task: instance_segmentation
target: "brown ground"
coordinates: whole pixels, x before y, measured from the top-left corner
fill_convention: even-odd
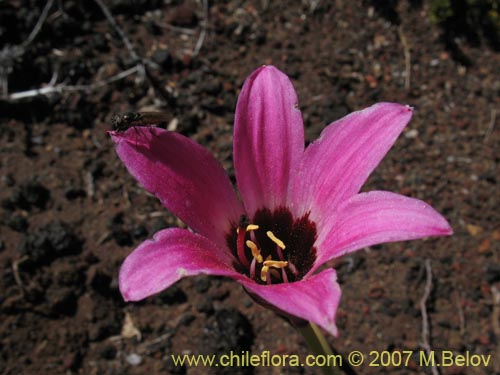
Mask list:
[[[11,1],[0,4],[0,80],[9,84],[0,101],[0,202],[0,373],[5,374],[205,374],[209,369],[175,368],[169,358],[172,353],[212,354],[244,351],[307,355],[308,351],[302,338],[284,321],[255,303],[233,281],[207,277],[186,278],[164,293],[140,303],[124,303],[117,289],[117,275],[122,260],[135,246],[161,228],[176,225],[176,219],[133,181],[115,154],[107,133],[112,113],[148,109],[163,110],[178,121],[177,130],[203,144],[231,171],[232,123],[236,96],[245,78],[259,65],[272,63],[290,75],[297,90],[304,116],[308,141],[316,138],[325,125],[349,112],[384,100],[415,105],[414,119],[364,188],[386,189],[428,201],[449,219],[455,231],[454,237],[381,245],[338,260],[336,265],[344,294],[338,314],[339,338],[328,337],[340,353],[421,349],[422,331],[421,301],[426,281],[425,259],[431,262],[433,287],[427,303],[430,325],[430,343],[434,349],[494,355],[489,367],[441,367],[442,374],[500,374],[500,302],[493,302],[500,284],[499,156],[500,134],[498,124],[500,56],[483,36],[473,45],[463,36],[443,41],[444,31],[430,22],[427,1],[386,1],[386,8],[374,7],[370,1],[210,1],[208,21],[201,1],[107,1],[116,23],[122,27],[138,55],[154,62],[146,79],[137,74],[90,91],[78,91],[7,101],[5,95],[45,86],[57,72],[57,83],[89,85],[136,66],[136,61],[94,1],[55,1],[39,34],[12,60],[13,46],[23,46],[41,14],[45,1]],[[358,367],[357,374],[431,374],[413,358],[408,367]],[[318,368],[211,369],[214,374],[319,373]],[[197,56],[192,55],[203,29],[206,36]]]

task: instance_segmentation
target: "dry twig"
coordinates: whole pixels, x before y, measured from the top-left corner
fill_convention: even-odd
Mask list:
[[[208,19],[209,15],[208,8],[208,0],[203,0],[203,8],[204,20],[201,25],[202,27],[199,37],[192,53],[193,57],[198,55],[204,43],[206,37],[208,25]]]
[[[487,142],[488,139],[493,131],[496,122],[497,110],[492,108],[490,118],[490,122],[488,127],[486,131],[484,136],[483,143]]]
[[[27,46],[33,41],[40,31],[42,26],[46,19],[49,11],[52,6],[53,2],[53,0],[48,0],[35,26],[30,34],[26,40],[21,44],[21,48],[26,49]]]
[[[110,24],[120,37],[128,50],[133,60],[137,62],[136,68],[142,80],[146,75],[146,68],[144,64],[143,60],[135,50],[132,44],[127,36],[117,23],[113,17],[110,11],[104,3],[100,0],[94,0],[98,5],[101,9]]]
[[[410,48],[407,40],[403,32],[402,27],[399,27],[398,30],[399,37],[402,44],[403,45],[405,62],[405,90],[409,92],[411,85],[411,59]]]
[[[39,96],[45,96],[55,94],[59,94],[67,92],[92,91],[103,87],[111,83],[122,79],[132,74],[139,73],[140,77],[144,77],[146,68],[141,58],[136,52],[127,36],[115,21],[111,13],[105,4],[100,0],[94,0],[101,9],[110,24],[120,37],[128,50],[132,58],[137,62],[136,66],[121,72],[107,79],[86,85],[67,85],[63,83],[59,84],[55,84],[57,77],[57,71],[53,76],[49,84],[45,87],[9,94],[4,90],[1,99],[9,101],[14,101]],[[19,48],[23,48],[23,54],[26,47],[34,38],[39,31],[43,22],[46,18],[49,10],[54,0],[49,0],[36,26],[26,41]],[[0,76],[3,71],[0,68]]]
[[[12,262],[12,267],[14,278],[16,282],[16,284],[20,287],[22,295],[23,294],[24,295],[25,288],[19,273],[19,265],[28,260],[28,256],[25,255],[19,259],[16,260]]]
[[[117,33],[120,37],[128,50],[133,59],[142,64],[141,59],[135,50],[132,44],[124,32],[117,23],[113,17],[110,11],[104,3],[100,0],[94,0],[98,5],[101,9],[109,23],[110,23],[112,27]]]
[[[95,183],[93,174],[89,171],[87,171],[85,175],[86,188],[86,192],[88,197],[93,198],[95,195]]]
[[[424,293],[420,302],[420,306],[422,318],[422,341],[421,346],[426,352],[427,356],[430,356],[431,351],[432,351],[429,339],[430,335],[429,326],[428,316],[426,306],[427,301],[430,295],[432,288],[432,271],[430,259],[426,259],[425,263],[426,273],[426,280]],[[433,375],[439,375],[439,372],[435,364],[432,364],[431,370]]]
[[[173,332],[168,332],[166,333],[161,335],[155,338],[145,342],[138,346],[137,351],[139,353],[145,355],[149,355],[154,352],[156,351],[160,348],[165,346],[164,342],[170,340],[173,335]]]
[[[54,94],[59,94],[67,92],[92,91],[103,87],[111,83],[122,79],[137,72],[138,70],[138,66],[136,66],[119,73],[104,80],[87,85],[67,85],[65,84],[49,85],[45,87],[18,92],[2,96],[1,99],[9,101],[14,101],[39,96],[46,96]],[[51,83],[53,83],[54,79],[51,79]]]
[[[4,96],[8,94],[8,75],[12,70],[15,60],[21,57],[26,51],[27,46],[32,43],[40,31],[47,17],[54,0],[48,0],[36,24],[26,40],[19,45],[13,46],[5,46],[0,52],[0,77],[1,95]]]
[[[141,79],[147,78],[153,87],[170,105],[175,104],[175,98],[158,84],[156,80],[149,71],[146,64],[155,65],[154,63],[141,57],[135,50],[129,39],[125,33],[116,22],[106,5],[100,0],[94,0],[101,9],[109,23],[120,37],[125,45],[136,65],[133,67],[108,78],[100,81],[85,85],[68,85],[64,83],[56,84],[58,76],[57,72],[54,73],[49,83],[44,87],[9,94],[7,84],[8,64],[6,64],[7,58],[13,61],[15,57],[18,57],[24,53],[26,46],[31,43],[40,30],[42,25],[45,20],[54,0],[49,0],[37,24],[26,41],[20,46],[16,46],[16,53],[6,53],[5,50],[0,51],[0,87],[2,90],[0,93],[0,99],[8,101],[15,101],[40,96],[46,96],[71,92],[89,92],[103,87],[128,76],[137,73]],[[201,48],[205,36],[200,36],[198,48]],[[208,2],[205,0],[204,6],[208,18]]]
[[[110,231],[106,231],[96,240],[97,245],[101,245],[107,241],[112,238],[112,233]]]
[[[128,50],[131,56],[137,63],[136,67],[135,67],[141,78],[147,78],[150,83],[158,94],[163,97],[170,106],[175,106],[175,98],[162,87],[151,73],[146,64],[153,65],[157,65],[143,58],[136,52],[132,44],[127,36],[117,23],[109,10],[101,0],[95,0],[103,12],[110,24],[120,37]],[[208,18],[208,0],[204,0],[206,4]]]
[[[171,31],[179,33],[193,36],[196,35],[196,30],[191,29],[172,25],[172,24],[167,23],[163,22],[155,21],[154,24],[159,27],[171,30]]]

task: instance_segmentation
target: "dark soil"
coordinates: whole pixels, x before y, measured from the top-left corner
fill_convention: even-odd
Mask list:
[[[308,141],[315,139],[327,124],[348,113],[381,101],[403,102],[416,107],[413,120],[363,189],[386,189],[427,201],[448,218],[455,232],[452,237],[382,245],[353,254],[335,262],[344,295],[338,313],[339,338],[327,337],[339,353],[421,349],[422,333],[421,301],[426,283],[425,260],[431,260],[433,288],[426,305],[430,323],[430,343],[433,349],[493,355],[489,367],[441,367],[441,374],[500,374],[500,304],[493,299],[500,287],[499,125],[500,57],[495,46],[479,37],[472,43],[431,23],[427,1],[211,1],[205,13],[202,1],[106,1],[110,13],[131,42],[132,53],[95,1],[54,1],[38,34],[26,43],[46,4],[43,0],[8,1],[0,3],[0,338],[0,374],[183,374],[222,373],[220,368],[175,368],[169,354],[221,354],[249,350],[256,355],[267,349],[274,354],[309,354],[304,340],[288,323],[252,301],[236,283],[221,278],[198,277],[185,279],[163,293],[139,303],[125,303],[116,288],[120,263],[138,244],[162,228],[181,224],[131,178],[116,155],[108,134],[113,113],[151,110],[167,112],[170,128],[195,139],[213,152],[232,176],[232,126],[237,95],[245,78],[261,64],[274,64],[292,78],[300,100]],[[431,374],[413,359],[407,367],[369,367],[367,363],[356,369],[358,374]],[[225,368],[226,374],[316,374],[319,368]],[[134,73],[109,84],[104,80],[139,64],[134,54],[148,61],[146,74]],[[64,91],[18,99],[14,93],[48,87],[49,83],[65,85]],[[87,91],[74,85],[93,85]]]

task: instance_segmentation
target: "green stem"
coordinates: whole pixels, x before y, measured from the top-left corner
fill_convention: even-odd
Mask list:
[[[333,351],[322,333],[318,327],[312,322],[308,322],[306,325],[296,326],[297,330],[301,333],[310,348],[315,355],[321,355],[326,357],[331,356],[330,358],[334,358],[335,355]],[[324,366],[320,367],[325,375],[340,375],[340,368],[336,366],[335,367]]]

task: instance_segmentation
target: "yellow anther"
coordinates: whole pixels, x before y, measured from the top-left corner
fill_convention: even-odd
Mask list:
[[[265,268],[267,265],[267,267],[280,268],[278,269],[284,268],[288,266],[288,262],[286,261],[279,261],[271,260],[267,260],[263,262]]]
[[[259,225],[254,224],[250,224],[246,226],[245,231],[245,232],[257,230],[259,229]],[[236,230],[237,234],[239,233],[240,227],[237,227]]]
[[[282,241],[275,236],[271,231],[267,231],[266,233],[269,238],[279,247],[284,250],[286,247],[283,241]]]
[[[263,262],[263,258],[261,254],[260,255],[260,251],[257,246],[253,241],[249,240],[247,240],[246,243],[247,247],[250,248],[251,251],[254,258],[255,258],[258,263],[262,263]]]
[[[267,276],[269,268],[268,266],[263,266],[261,270],[260,277],[263,282],[266,282],[267,280]]]
[[[263,266],[261,270],[261,272],[260,277],[262,281],[266,282],[267,280],[267,275],[269,270],[269,266]],[[268,261],[272,259],[272,256],[270,255],[268,255],[266,259],[266,261]]]
[[[246,242],[247,248],[248,246],[251,250],[253,255],[255,253],[260,253],[257,246],[253,241],[249,240],[247,240]]]

